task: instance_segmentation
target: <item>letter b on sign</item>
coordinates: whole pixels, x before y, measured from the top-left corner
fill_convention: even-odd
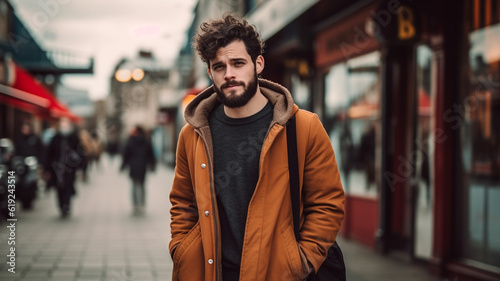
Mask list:
[[[398,36],[400,40],[406,40],[411,39],[415,36],[416,30],[415,32],[414,16],[413,11],[409,8],[405,6],[401,6],[400,11],[398,15]]]

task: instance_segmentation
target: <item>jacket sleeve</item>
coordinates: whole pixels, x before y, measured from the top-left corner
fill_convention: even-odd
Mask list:
[[[171,221],[170,225],[171,229],[171,239],[169,247],[172,258],[175,250],[175,249],[185,236],[192,228],[198,220],[198,214],[191,177],[188,160],[188,154],[186,146],[187,133],[186,132],[187,126],[181,131],[177,148],[176,164],[174,177],[172,187],[170,194],[170,201],[172,206],[170,211],[171,217]]]
[[[326,257],[328,250],[334,243],[342,222],[344,215],[344,193],[333,149],[329,138],[317,115],[314,114],[310,120],[310,125],[306,128],[299,128],[305,132],[309,130],[307,143],[305,149],[305,159],[303,177],[302,198],[303,206],[302,221],[300,235],[299,248],[305,255],[316,272],[323,262]]]

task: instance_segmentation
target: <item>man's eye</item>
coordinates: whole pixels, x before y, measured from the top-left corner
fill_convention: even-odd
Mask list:
[[[242,66],[245,64],[242,62],[235,62],[235,65],[238,66]]]
[[[222,69],[223,66],[219,65],[218,65],[214,67],[214,70],[218,70]]]

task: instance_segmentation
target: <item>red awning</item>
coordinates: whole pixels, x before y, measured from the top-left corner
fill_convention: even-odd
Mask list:
[[[48,99],[42,98],[20,90],[1,84],[0,85],[0,102],[8,104],[19,109],[23,111],[29,112],[36,115],[41,115],[46,114],[47,110],[50,105],[50,101]]]
[[[30,93],[41,98],[49,99],[49,108],[50,116],[56,118],[67,117],[76,122],[80,121],[80,117],[75,115],[67,108],[63,105],[46,89],[33,78],[30,74],[16,64],[15,71],[15,81],[13,85],[14,88]]]
[[[40,84],[26,71],[15,63],[13,63],[14,73],[14,80],[11,86],[0,85],[0,100],[25,111],[44,117],[49,117],[56,118],[67,117],[76,122],[81,121],[81,118],[73,114],[67,107],[62,104],[46,89]]]

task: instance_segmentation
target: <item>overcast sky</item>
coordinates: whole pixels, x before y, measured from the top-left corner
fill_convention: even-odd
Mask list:
[[[164,62],[167,66],[172,64],[181,46],[185,41],[185,33],[192,20],[192,11],[196,0],[52,0],[9,0],[15,11],[40,44],[46,50],[60,50],[69,51],[82,56],[93,56],[95,61],[94,76],[66,75],[63,81],[65,85],[89,91],[91,98],[96,99],[104,97],[109,93],[109,81],[114,67],[123,56],[135,57],[139,49],[151,50],[157,58]]]

